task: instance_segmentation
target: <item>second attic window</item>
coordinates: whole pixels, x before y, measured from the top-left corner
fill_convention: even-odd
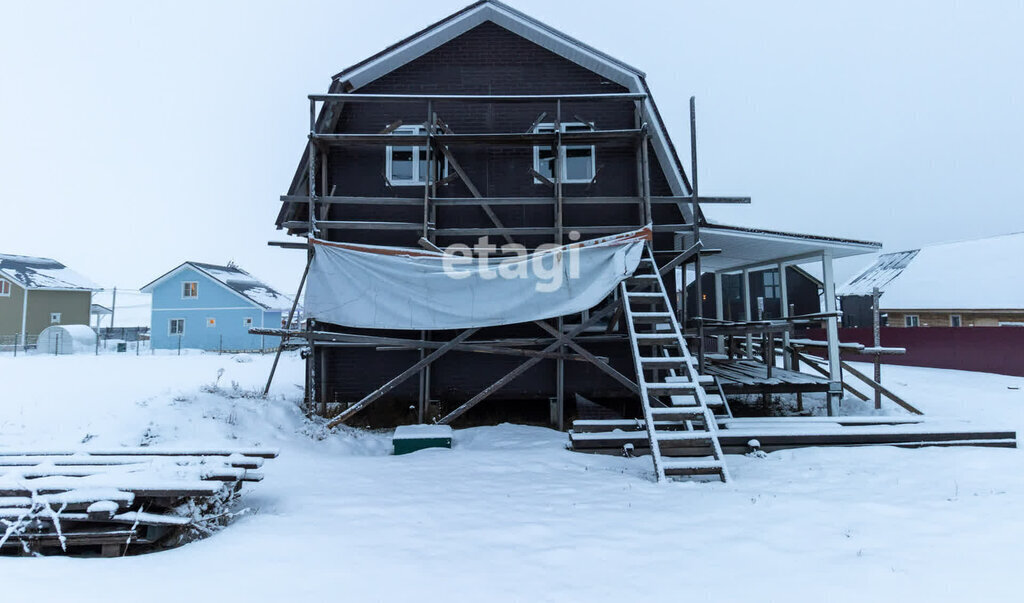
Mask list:
[[[593,145],[562,145],[561,151],[562,183],[588,183],[593,180],[595,173],[595,149]],[[536,146],[534,150],[534,168],[538,173],[551,180],[555,179],[554,171],[555,167],[554,148],[549,146]],[[572,132],[589,131],[593,129],[590,124],[577,122],[573,123],[562,123],[561,132]],[[555,132],[554,123],[543,123],[537,125],[534,131],[538,133],[546,133]]]

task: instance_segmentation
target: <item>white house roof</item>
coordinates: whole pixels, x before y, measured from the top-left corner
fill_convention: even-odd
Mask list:
[[[267,310],[286,310],[291,307],[292,299],[269,286],[239,267],[233,265],[225,266],[191,261],[187,261],[173,270],[165,274],[141,288],[141,292],[151,292],[151,288],[158,283],[186,267],[190,267],[204,274],[242,297]]]
[[[100,289],[97,285],[88,279],[53,259],[27,256],[0,254],[0,275],[14,282],[23,288],[31,290],[81,290],[90,291]]]
[[[985,238],[927,246],[917,250],[910,250],[882,255],[872,264],[837,290],[838,295],[871,295],[872,288],[877,286],[882,293],[880,305],[884,309],[1019,309],[1024,307],[1024,232]]]

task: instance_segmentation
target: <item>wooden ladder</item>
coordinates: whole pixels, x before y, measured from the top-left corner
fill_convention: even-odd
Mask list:
[[[646,429],[657,480],[662,481],[668,476],[716,476],[723,482],[730,478],[718,438],[716,418],[708,404],[707,385],[720,391],[713,377],[700,375],[695,359],[691,356],[672,308],[651,248],[647,245],[635,274],[621,283],[620,290],[636,371]],[[704,457],[674,457],[662,453],[663,444],[668,449],[674,445],[687,447],[691,450],[696,446],[707,453]]]

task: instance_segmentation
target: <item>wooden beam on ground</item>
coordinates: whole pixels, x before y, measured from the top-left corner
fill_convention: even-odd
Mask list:
[[[807,356],[790,348],[796,356],[805,362],[810,368],[827,378],[830,377],[829,372],[820,366],[818,362]],[[849,392],[862,401],[867,401],[868,397],[852,387],[843,380],[842,385],[845,390]]]
[[[880,384],[871,379],[851,366],[846,361],[841,361],[841,366],[847,371],[860,379],[887,397],[900,406],[913,414],[922,415],[925,413],[903,400],[898,396]]]
[[[440,424],[449,424],[483,400],[510,382],[524,372],[542,360],[541,358],[533,358],[523,363],[439,420]],[[553,343],[544,348],[544,353],[553,351],[583,331],[590,326],[614,312],[620,303],[614,303],[593,314],[589,318],[573,328],[568,333],[560,334]]]
[[[336,427],[355,414],[392,390],[435,360],[449,351],[475,333],[478,329],[472,328],[464,331],[453,339],[445,343],[379,388],[345,410],[327,424],[328,428]]]

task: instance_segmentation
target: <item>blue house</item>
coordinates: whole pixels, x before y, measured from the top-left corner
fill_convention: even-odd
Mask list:
[[[281,328],[282,315],[286,315],[293,301],[234,265],[223,266],[189,261],[184,263],[144,286],[141,290],[152,295],[151,344],[154,349],[193,348],[206,350],[253,351],[275,347],[279,344],[279,338],[249,334],[251,327]]]

